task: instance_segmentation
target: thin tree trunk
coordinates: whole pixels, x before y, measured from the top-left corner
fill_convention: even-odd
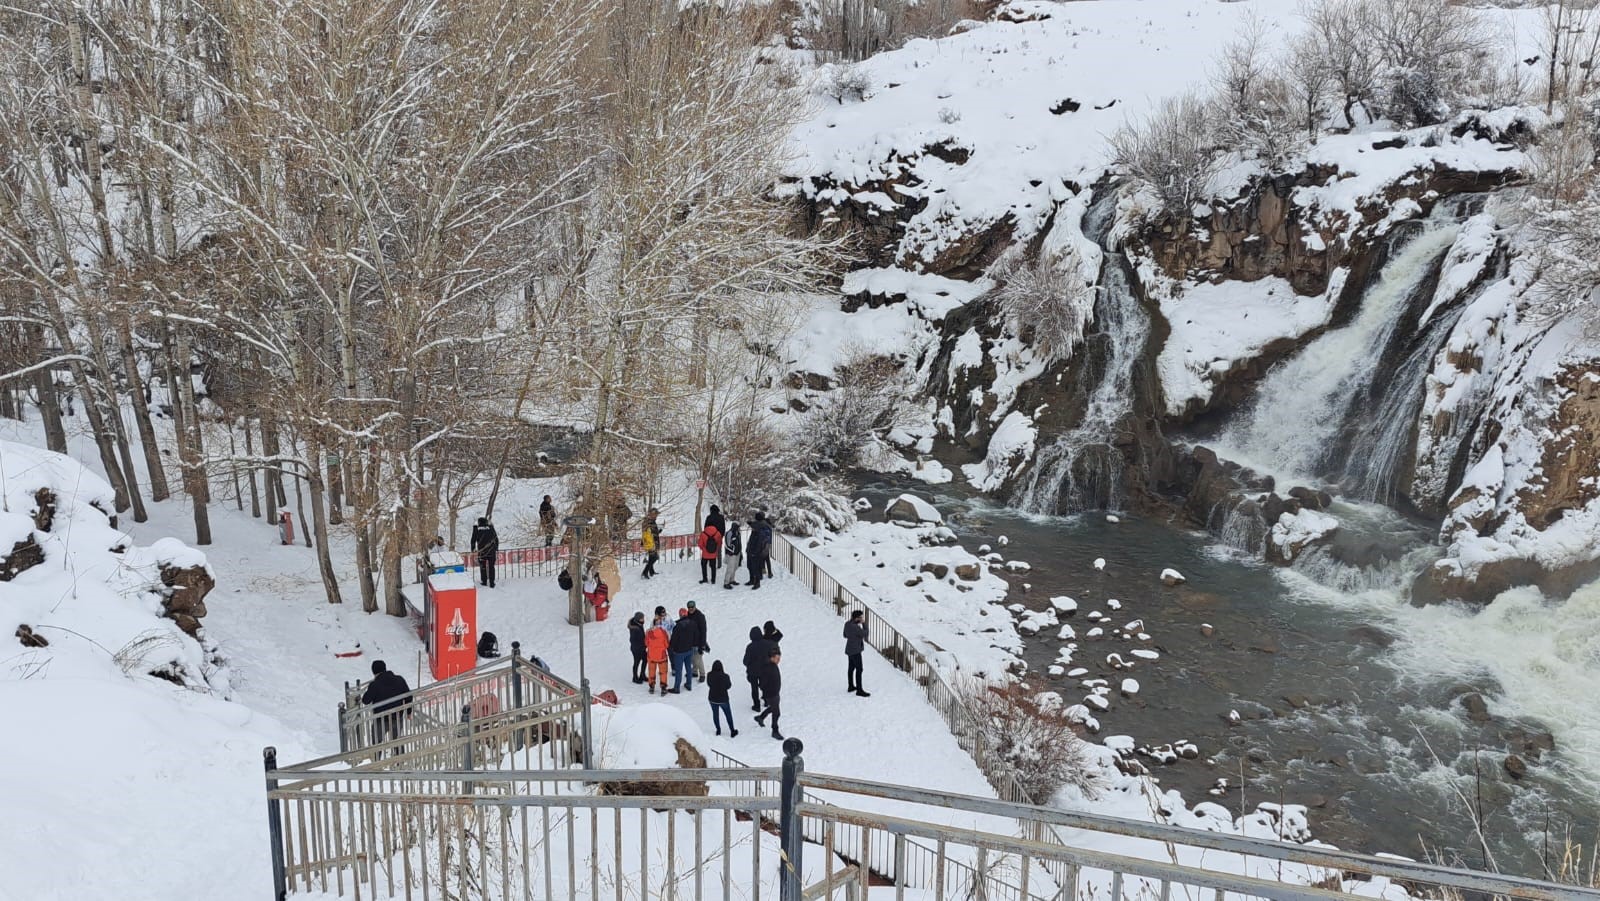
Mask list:
[[[232,485],[236,501],[236,506],[239,511],[243,512],[243,493],[238,474],[237,455],[237,445],[234,431],[230,422],[228,432],[230,447],[230,455],[235,461],[229,467]]]
[[[132,401],[135,420],[149,477],[152,501],[158,502],[167,499],[171,494],[165,473],[146,395],[146,387],[139,371],[137,355],[133,342],[133,334],[129,317],[124,312],[118,319],[122,355]]]
[[[279,519],[282,474],[279,459],[282,451],[275,421],[263,415],[261,423],[263,455],[270,461],[263,469],[264,489],[266,497],[266,516],[268,523],[275,527]]]
[[[64,455],[67,451],[67,440],[60,410],[60,401],[56,390],[53,371],[49,369],[38,369],[33,376],[48,449]],[[29,329],[30,343],[36,354],[36,359],[42,360],[45,353],[40,329]]]
[[[251,421],[247,416],[244,420],[243,428],[246,452],[251,461],[247,471],[247,475],[252,504],[252,516],[259,519],[262,515],[261,500],[257,481],[260,468],[255,461],[254,443],[251,427]]]
[[[300,523],[300,527],[305,546],[310,549],[313,545],[312,536],[308,521],[306,518],[301,479],[294,479],[296,502],[296,508]],[[314,465],[310,468],[314,471]]]
[[[324,587],[327,601],[331,604],[341,604],[342,599],[336,575],[332,564],[329,543],[328,522],[325,513],[324,487],[320,471],[314,466],[309,469],[308,481],[311,500],[312,524],[316,540],[315,544],[320,576]],[[305,443],[308,455],[313,459],[318,459],[324,451],[317,442],[308,438]],[[269,502],[272,492],[268,489]]]
[[[342,463],[338,455],[329,453],[325,462],[326,468],[327,503],[329,522],[334,525],[343,524],[343,490]]]
[[[191,357],[187,338],[184,329],[173,330],[168,323],[166,329],[168,355],[167,362],[169,390],[176,390],[174,409],[178,412],[180,463],[183,469],[185,490],[189,496],[195,524],[196,544],[204,546],[212,543],[208,509],[209,495],[205,470],[202,461],[203,450],[197,412],[195,408],[192,379],[187,365]]]

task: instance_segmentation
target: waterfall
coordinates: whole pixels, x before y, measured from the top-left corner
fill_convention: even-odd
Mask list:
[[[1255,557],[1260,557],[1264,552],[1269,528],[1260,506],[1253,501],[1243,501],[1236,498],[1230,498],[1214,506],[1208,517],[1207,529],[1223,545]]]
[[[1106,343],[1109,357],[1077,427],[1063,433],[1039,451],[1025,481],[1013,496],[1011,504],[1027,512],[1053,514],[1095,509],[1122,509],[1126,499],[1123,472],[1127,461],[1112,441],[1120,424],[1132,413],[1134,371],[1144,351],[1151,323],[1130,286],[1122,253],[1108,252],[1103,266],[1099,293],[1095,305],[1095,327],[1086,340]]]
[[[1352,424],[1348,446],[1357,452],[1346,453],[1340,478],[1344,494],[1392,506],[1399,500],[1409,461],[1414,450],[1417,420],[1424,400],[1424,384],[1432,361],[1460,318],[1463,308],[1459,305],[1431,319],[1423,333],[1393,371],[1375,405],[1365,406]]]
[[[1212,445],[1219,456],[1293,483],[1320,475],[1329,467],[1341,431],[1353,407],[1358,407],[1371,389],[1384,353],[1417,292],[1427,286],[1437,263],[1456,238],[1456,226],[1433,223],[1389,259],[1378,280],[1363,298],[1360,311],[1351,323],[1324,333],[1292,358],[1274,367],[1258,386],[1256,405],[1226,428]],[[1399,447],[1409,430],[1410,420],[1392,423],[1392,454],[1373,477],[1392,486],[1395,463],[1404,453]],[[1410,394],[1420,395],[1420,380],[1416,392],[1391,391],[1396,405],[1410,404]],[[1426,367],[1412,366],[1420,378]]]

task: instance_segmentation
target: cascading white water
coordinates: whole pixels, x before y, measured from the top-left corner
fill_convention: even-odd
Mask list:
[[[1424,334],[1394,371],[1389,384],[1383,387],[1379,404],[1357,422],[1360,433],[1369,437],[1360,443],[1361,452],[1347,454],[1343,464],[1341,483],[1347,495],[1388,505],[1394,504],[1399,496],[1401,469],[1414,447],[1416,422],[1423,403],[1424,385],[1432,360],[1461,317],[1462,309],[1458,306],[1432,319]]]
[[[1105,370],[1088,401],[1081,423],[1040,450],[1026,478],[1011,502],[1026,512],[1052,514],[1099,508],[1120,509],[1125,499],[1122,476],[1123,457],[1111,443],[1115,428],[1132,412],[1134,371],[1144,351],[1150,330],[1150,320],[1130,288],[1121,253],[1107,253],[1100,284],[1101,294],[1095,305],[1096,335],[1104,336],[1110,346]]]
[[[1431,268],[1456,238],[1455,226],[1434,224],[1402,248],[1384,267],[1377,283],[1365,296],[1355,321],[1325,333],[1292,358],[1274,367],[1257,388],[1257,403],[1219,435],[1212,445],[1219,456],[1291,483],[1308,480],[1320,473],[1348,412],[1352,399],[1367,391],[1383,353],[1414,294],[1426,281]]]

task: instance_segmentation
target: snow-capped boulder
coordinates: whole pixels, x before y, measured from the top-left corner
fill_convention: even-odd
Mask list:
[[[1167,568],[1160,573],[1160,579],[1165,586],[1170,587],[1185,583],[1187,580],[1177,569]]]
[[[890,521],[924,524],[943,524],[943,515],[931,504],[911,494],[901,494],[885,507],[885,518]]]

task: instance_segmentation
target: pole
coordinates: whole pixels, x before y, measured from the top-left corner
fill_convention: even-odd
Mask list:
[[[802,901],[802,882],[801,857],[804,838],[798,808],[801,798],[799,777],[803,770],[803,744],[798,738],[787,738],[783,744],[784,757],[781,773],[780,840],[783,859],[780,871],[780,901]]]
[[[586,677],[582,677],[580,683],[580,700],[582,704],[581,721],[584,762],[586,768],[595,769],[594,762],[591,750],[592,746],[591,721],[592,697],[590,683]]]
[[[347,706],[345,702],[341,701],[338,706],[338,729],[341,754],[349,752],[348,739],[345,721],[345,717],[347,710]]]
[[[271,866],[275,901],[286,901],[287,895],[282,821],[279,801],[270,795],[278,789],[278,781],[275,775],[277,764],[275,747],[269,746],[264,749],[264,765],[268,794],[268,813],[270,840]]]
[[[523,698],[524,698],[521,669],[523,664],[519,641],[512,641],[512,699],[514,708],[519,709],[523,706]],[[522,750],[524,737],[523,731],[519,728],[514,733],[514,750]]]
[[[463,769],[469,772],[473,770],[473,748],[471,714],[471,704],[463,705],[461,716],[463,743]],[[465,780],[462,785],[462,794],[472,793],[473,783]]]

